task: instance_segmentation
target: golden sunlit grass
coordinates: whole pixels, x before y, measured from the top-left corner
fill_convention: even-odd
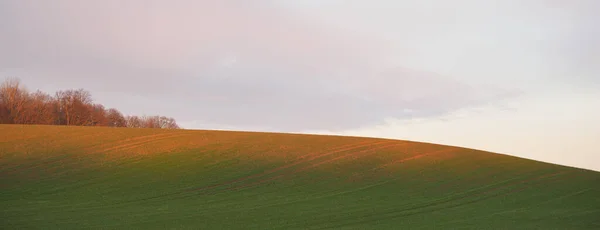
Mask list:
[[[43,126],[0,125],[0,224],[3,229],[48,228],[124,228],[243,229],[311,229],[315,228],[384,229],[428,228],[509,229],[591,229],[600,227],[600,173],[463,148],[414,142],[371,138],[245,132]]]

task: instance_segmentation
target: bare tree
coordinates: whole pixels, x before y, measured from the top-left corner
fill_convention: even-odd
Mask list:
[[[7,106],[5,104],[1,97],[0,100],[0,124],[6,124],[11,123],[10,118],[10,113]]]
[[[127,116],[126,120],[127,122],[127,127],[134,128],[145,128],[168,129],[180,129],[176,122],[173,118],[162,116],[141,116],[143,117],[135,116]]]
[[[89,106],[91,111],[91,116],[92,124],[90,125],[97,126],[108,126],[109,122],[108,120],[106,111],[103,105],[99,104],[94,104]]]
[[[145,128],[160,128],[160,121],[158,116],[144,116],[141,118],[142,122],[142,127]]]
[[[56,94],[56,98],[58,102],[60,115],[61,115],[61,123],[65,125],[93,125],[92,115],[92,111],[91,107],[92,101],[91,94],[87,91],[83,89],[78,89],[74,90],[58,91]]]
[[[180,129],[180,127],[176,122],[174,118],[161,116],[160,118],[160,122],[161,126],[159,126],[163,129]]]
[[[140,118],[139,117],[140,122],[140,126],[143,128],[149,128],[168,129],[178,129],[180,128],[175,121],[175,119],[163,116],[144,116]]]
[[[143,122],[141,118],[137,116],[127,116],[126,119],[126,127],[131,128],[143,128],[144,126]]]
[[[21,117],[17,118],[19,121],[19,123],[26,124],[40,124],[49,125],[54,124],[55,120],[54,107],[54,102],[55,102],[51,96],[39,90],[30,94],[25,104],[25,108],[26,108]]]
[[[112,108],[106,111],[106,116],[108,123],[107,121],[107,126],[114,127],[127,127],[127,121],[121,112],[116,109]]]
[[[57,91],[54,97],[38,90],[34,93],[30,93],[21,85],[19,78],[8,78],[0,86],[0,124],[45,124],[64,125],[87,126],[101,126],[143,128],[180,129],[176,122],[173,118],[162,116],[125,116],[115,109],[105,109],[103,105],[99,104],[94,104],[90,93],[83,89]]]
[[[0,100],[3,105],[3,112],[6,117],[2,120],[8,123],[17,124],[21,124],[21,117],[23,116],[26,109],[26,104],[29,96],[26,89],[22,87],[19,79],[15,78],[9,78],[4,81],[0,87]]]

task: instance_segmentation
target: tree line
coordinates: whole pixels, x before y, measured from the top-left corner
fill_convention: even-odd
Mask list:
[[[180,129],[174,118],[162,116],[125,116],[118,110],[114,108],[105,108],[102,104],[94,103],[90,92],[83,89],[73,89],[57,91],[53,96],[39,90],[30,92],[23,86],[18,78],[8,78],[0,86],[0,124],[30,124],[53,125],[82,126],[98,126],[119,127],[144,128]]]

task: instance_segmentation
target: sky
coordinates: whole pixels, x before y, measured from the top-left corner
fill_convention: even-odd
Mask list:
[[[173,116],[183,128],[328,134],[395,138],[474,148],[548,162],[600,171],[600,153],[596,143],[600,136],[600,29],[594,22],[599,21],[600,0],[517,0],[487,1],[465,0],[373,1],[343,0],[256,0],[252,1],[142,0],[79,1],[75,0],[0,0],[0,78],[17,77],[30,89],[54,92],[61,89],[84,88],[91,92],[96,102],[119,109],[125,114]]]

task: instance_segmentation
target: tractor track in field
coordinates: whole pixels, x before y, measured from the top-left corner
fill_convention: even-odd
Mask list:
[[[377,141],[370,140],[357,143],[346,144],[339,146],[334,147],[328,150],[321,152],[317,152],[299,156],[292,163],[286,164],[264,172],[251,175],[236,179],[197,188],[186,189],[176,192],[165,194],[139,199],[122,202],[116,205],[128,203],[132,203],[176,195],[183,194],[183,193],[203,191],[224,186],[231,185],[236,183],[263,176],[271,174],[294,166],[320,157],[351,150],[359,148],[366,147],[384,142],[390,142],[388,141]],[[282,175],[270,177],[271,178],[275,177],[278,178],[282,177]],[[199,194],[191,194],[187,196],[194,196]]]
[[[454,189],[461,184],[474,184],[478,182],[482,182],[484,180],[488,179],[493,176],[500,175],[504,174],[504,172],[500,172],[491,170],[484,173],[485,174],[480,174],[476,177],[467,177],[469,178],[462,177],[458,177],[453,180],[448,181],[443,183],[440,183],[435,186],[436,189],[445,191],[450,189]],[[465,178],[465,179],[464,180],[461,178]]]
[[[503,186],[494,188],[472,195],[468,192],[464,193],[457,197],[446,200],[442,200],[438,202],[427,203],[408,208],[394,210],[394,208],[390,208],[390,211],[382,213],[375,213],[363,216],[361,218],[370,218],[370,219],[349,223],[340,224],[333,226],[327,226],[327,228],[335,228],[358,224],[365,224],[373,222],[409,216],[448,209],[462,206],[498,197],[503,197],[529,188],[538,183],[533,183],[522,187],[488,196],[480,197],[480,196],[500,189],[522,184],[528,182],[532,182],[536,181],[540,184],[543,178],[554,177],[565,173],[563,172],[554,173],[520,180]],[[478,199],[471,200],[447,206],[443,206],[429,211],[428,208],[433,208],[436,206],[447,204],[453,202],[464,200],[472,197],[477,197]],[[339,220],[335,222],[340,222]]]
[[[300,173],[319,166],[324,164],[334,162],[346,158],[359,155],[364,156],[362,153],[376,154],[378,150],[392,147],[409,145],[411,143],[390,143],[380,146],[376,146],[383,143],[380,142],[372,148],[367,149],[356,152],[353,152],[340,156],[300,168],[287,173],[282,174],[271,177],[265,178],[261,180],[248,184],[244,184],[236,186],[222,190],[223,191],[235,191],[247,188],[254,187],[282,178],[292,176],[296,174]],[[430,155],[442,152],[446,152],[449,150],[456,150],[455,148],[451,148],[438,151],[434,151],[426,154],[419,154],[424,156],[426,155]],[[317,156],[310,159],[316,159],[322,156],[327,156],[334,152],[328,152],[327,154]],[[413,156],[402,160],[407,161],[413,159],[418,159]],[[304,161],[300,163],[305,163],[307,161]],[[335,153],[339,153],[336,150]],[[283,167],[287,168],[289,167],[282,166]],[[295,164],[299,163],[298,161]]]
[[[288,204],[305,201],[324,198],[339,195],[356,192],[373,187],[388,183],[392,181],[399,179],[395,178],[386,181],[382,181],[374,184],[365,186],[357,189],[353,189],[348,191],[340,191],[332,194],[328,194],[314,198],[306,199],[302,199],[273,204],[266,205],[264,206],[251,208],[251,209]],[[443,198],[438,200],[438,202],[430,203],[426,203],[425,205],[417,206],[401,210],[404,211],[429,207],[452,202],[472,197],[476,197],[477,195],[486,194],[493,190],[498,190],[498,188],[492,188],[486,193],[486,190],[480,194],[476,194],[476,196],[472,196],[471,191],[464,192],[456,197],[452,197],[451,199],[447,199]],[[506,185],[501,186],[501,188],[504,188],[520,184],[519,182],[525,181],[528,182],[542,179],[548,177],[556,176],[561,173],[556,173],[552,174],[538,176],[534,176],[531,178],[526,177],[514,183]],[[502,194],[497,194],[493,196],[507,195],[516,190],[512,190],[506,192]],[[478,188],[483,188],[488,187],[484,185]],[[519,191],[526,189],[527,188],[521,188]],[[243,188],[238,188],[233,190],[239,190]],[[426,169],[421,170],[426,172]],[[483,199],[489,199],[484,197]]]
[[[163,140],[177,137],[190,135],[190,133],[168,132],[169,133],[156,134],[140,136],[123,140],[117,141],[117,145],[113,145],[116,143],[106,143],[89,147],[87,152],[92,152],[98,154],[105,153],[113,151],[122,151],[142,146],[145,144],[155,141]],[[54,164],[62,162],[69,159],[67,154],[65,156],[58,159],[42,159],[35,163],[28,165],[24,167],[15,168],[11,170],[3,171],[0,173],[3,175],[15,175],[15,174],[41,167],[41,166]],[[54,168],[59,167],[63,167],[78,164],[80,161],[72,161],[68,163],[55,166]],[[108,147],[97,151],[88,151],[101,146]],[[87,134],[77,137],[87,136],[95,136],[92,134]]]
[[[338,161],[344,159],[351,157],[358,158],[358,157],[362,157],[373,154],[378,154],[377,150],[385,149],[390,147],[394,147],[403,146],[409,145],[409,143],[389,143],[391,144],[381,146],[377,146],[369,149],[351,153],[337,157],[317,163],[312,165],[306,168],[314,168],[319,166],[325,164]],[[368,154],[363,154],[363,153],[367,153]]]
[[[87,153],[90,152],[92,153],[97,152],[102,152],[118,146],[125,145],[132,143],[138,143],[136,142],[151,140],[152,138],[156,138],[165,136],[169,136],[180,133],[178,132],[166,132],[164,133],[152,134],[130,137],[126,137],[116,140],[91,145],[83,147],[82,151]]]
[[[229,188],[222,191],[235,191],[247,188],[254,187],[282,178],[292,176],[296,174],[300,173],[319,166],[320,165],[332,162],[352,156],[356,156],[358,154],[363,153],[376,154],[378,150],[392,147],[401,146],[407,145],[409,143],[391,143],[382,146],[378,146],[368,149],[357,152],[349,153],[351,154],[344,155],[331,159],[321,162],[303,167],[287,173],[272,177],[261,180],[250,184],[246,184],[235,187]],[[364,154],[361,156],[365,156]]]
[[[189,191],[201,191],[222,186],[229,185],[240,182],[259,177],[275,173],[279,171],[287,169],[300,164],[308,162],[312,160],[338,153],[369,146],[378,144],[386,141],[365,141],[363,142],[339,146],[325,152],[319,152],[303,155],[295,159],[292,163],[286,164],[264,172],[240,178],[221,183],[211,185],[197,188],[189,189]]]
[[[538,206],[542,204],[552,202],[556,200],[563,199],[567,197],[578,195],[589,191],[593,189],[587,188],[589,189],[584,189],[573,192],[557,197],[538,203],[532,205],[511,210],[506,210],[489,214],[485,216],[480,216],[473,219],[478,219],[487,218],[492,216],[506,213],[510,212],[514,212],[524,210],[533,207]],[[455,220],[453,221],[448,221],[443,224],[457,223],[466,221],[464,220]],[[593,210],[591,211],[586,211],[589,212],[599,212],[600,210]]]
[[[447,148],[442,149],[414,155],[404,158],[393,161],[382,165],[373,169],[376,170],[381,169],[399,164],[401,164],[410,161],[415,160],[432,155],[442,154],[447,153],[451,153],[459,151],[459,149],[451,147],[447,147]]]
[[[407,208],[397,210],[393,207],[388,209],[390,211],[383,213],[375,213],[363,216],[361,218],[368,217],[376,217],[374,218],[348,223],[339,224],[333,227],[341,227],[356,224],[366,224],[371,222],[415,215],[459,207],[497,197],[501,197],[509,195],[512,193],[522,191],[533,186],[538,183],[533,183],[526,186],[522,187],[502,193],[494,194],[490,196],[481,197],[475,196],[470,196],[468,192],[458,197],[447,200],[442,199],[437,202],[423,204]],[[244,210],[251,210],[255,209],[289,204],[317,199],[321,199],[333,196],[360,191],[378,185],[387,183],[387,180],[376,184],[367,186],[363,188],[355,189],[348,191],[343,191],[332,194],[328,194],[314,198],[305,199],[301,199],[279,203],[270,204],[256,207],[245,208]],[[536,181],[541,184],[541,179],[555,176],[563,173],[555,173],[546,175],[536,176],[532,178],[525,178],[513,184],[522,184],[521,181]],[[469,200],[460,203],[447,205],[448,203],[464,200],[474,197],[479,199]],[[195,195],[189,194],[188,195],[180,198],[184,198],[193,196]],[[430,209],[441,205],[446,205],[432,210]],[[122,205],[129,202],[119,203],[113,205]],[[219,213],[225,213],[230,211],[224,211]],[[341,222],[339,219],[333,222]],[[145,200],[149,200],[153,198],[142,199]],[[331,228],[332,226],[327,226],[327,228]],[[494,188],[490,190],[495,190]]]
[[[149,135],[132,138],[116,142],[119,143],[127,142],[125,143],[110,147],[94,152],[95,153],[104,153],[112,151],[121,151],[138,147],[150,142],[172,138],[176,137],[190,135],[187,133],[170,132],[170,133],[159,134],[153,135]],[[56,163],[65,160],[67,156],[66,154],[64,158],[63,158],[42,162],[33,165],[29,167],[19,168],[23,170],[28,169],[32,169],[44,165]],[[102,144],[110,146],[112,144]],[[76,161],[71,163],[77,163]],[[134,142],[130,142],[134,140]]]
[[[360,218],[365,218],[376,217],[379,215],[395,215],[387,218],[373,218],[357,222],[350,223],[333,226],[336,227],[340,227],[353,224],[363,224],[368,223],[373,221],[382,220],[400,217],[407,216],[445,209],[448,208],[456,207],[475,202],[491,198],[502,195],[503,194],[496,194],[490,197],[484,197],[477,200],[461,203],[448,207],[441,207],[440,209],[432,210],[422,210],[429,208],[446,204],[458,201],[467,199],[473,197],[478,197],[472,195],[473,191],[466,191],[450,197],[442,198],[432,201],[426,202],[422,204],[414,205],[410,207],[399,209],[392,207],[388,208],[384,211],[363,216]],[[397,179],[391,179],[387,181],[380,182],[376,185],[384,184]],[[481,189],[489,186],[484,185],[474,190],[481,190]],[[477,194],[479,195],[486,194],[487,190]],[[521,180],[530,180],[533,178],[524,177],[526,178]],[[497,187],[488,189],[491,190],[497,190]],[[510,185],[500,186],[502,187],[509,187]],[[411,211],[417,211],[412,213],[405,213]],[[538,177],[534,177],[533,179],[540,178]],[[516,184],[519,184],[517,180]]]
[[[189,189],[173,193],[166,194],[135,200],[129,201],[126,203],[143,201],[180,194],[187,192],[194,192],[201,191],[201,194],[215,194],[219,192],[215,191],[211,192],[206,190],[231,185],[251,179],[271,174],[294,166],[303,163],[305,163],[318,158],[331,155],[337,153],[348,151],[355,149],[388,142],[390,141],[366,141],[358,143],[339,146],[331,149],[326,152],[319,152],[303,155],[297,158],[292,163],[281,166],[262,173],[255,174],[248,176],[225,182],[197,188]],[[288,174],[276,175],[264,179],[250,184],[245,184],[218,191],[236,191],[245,188],[251,187],[258,185],[287,176],[291,175],[289,172]],[[409,143],[393,143],[393,145],[403,145]],[[199,194],[187,195],[190,196],[194,196]],[[373,149],[362,150],[364,151],[373,150]],[[387,147],[392,146],[391,142]]]
[[[143,136],[138,138],[134,138],[118,142],[122,144],[120,144],[108,147],[100,150],[94,153],[103,153],[115,151],[121,151],[138,147],[142,146],[145,144],[155,141],[163,140],[183,136],[188,136],[192,134],[190,133],[170,132],[170,133],[151,135]]]
[[[29,170],[30,170],[41,167],[42,166],[57,163],[63,161],[68,158],[67,157],[67,156],[58,159],[54,159],[48,160],[49,159],[44,159],[32,164],[23,167],[13,168],[6,171],[0,171],[0,173],[4,174],[5,175],[14,175],[17,173],[23,172]]]
[[[565,174],[567,172],[558,172],[554,173],[542,175],[539,175],[524,179],[519,180],[499,186],[499,187],[490,188],[489,190],[482,191],[478,193],[473,194],[473,196],[479,196],[492,193],[496,191],[498,191],[517,186],[517,187],[523,184],[526,184],[544,179],[550,177],[554,177],[561,174]],[[510,191],[514,191],[509,189],[508,193],[505,194],[510,194]]]
[[[305,199],[300,199],[278,203],[266,205],[258,207],[254,207],[246,209],[247,210],[259,208],[269,207],[273,206],[289,204],[300,202],[308,201],[310,200],[321,199],[334,196],[346,194],[353,193],[374,187],[389,183],[390,182],[398,180],[400,178],[394,178],[387,180],[378,182],[374,184],[367,185],[359,188],[355,188],[350,190],[346,190],[338,191],[333,193],[329,192],[327,192],[323,195],[316,197]],[[425,168],[424,168],[420,170],[422,171],[420,172],[429,170]],[[237,188],[239,189],[235,189],[235,190],[239,190],[242,188]],[[217,192],[214,192],[210,194],[214,194]],[[190,195],[183,197],[189,197]]]

